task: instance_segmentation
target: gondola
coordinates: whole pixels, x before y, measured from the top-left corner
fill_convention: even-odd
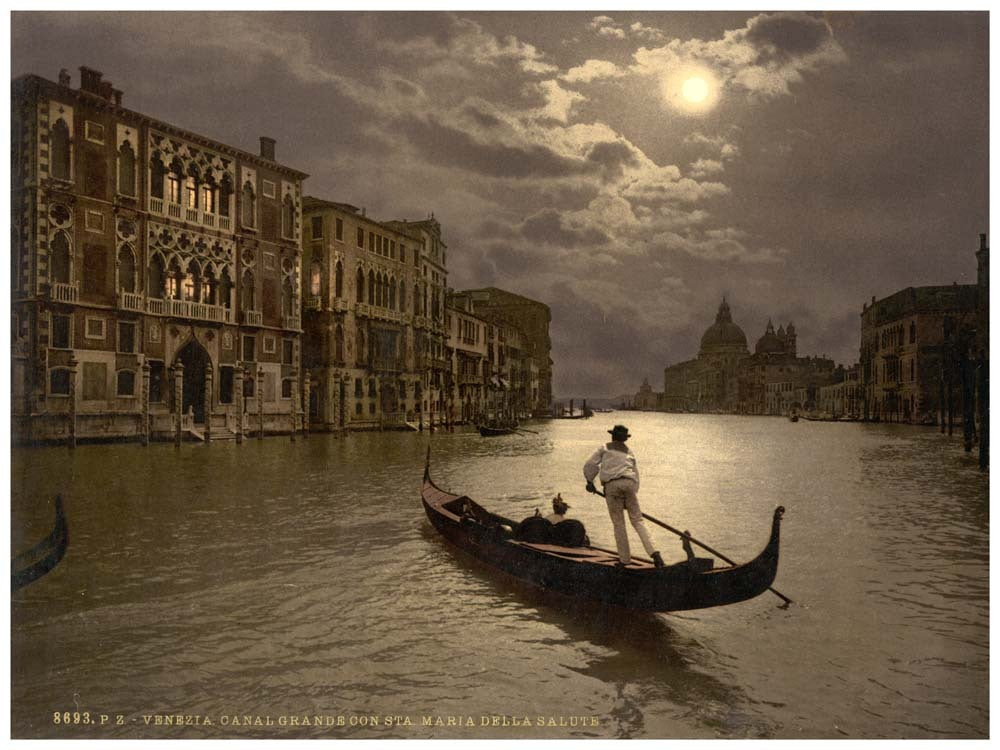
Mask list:
[[[55,567],[64,556],[68,545],[68,529],[61,496],[57,495],[55,499],[56,518],[54,528],[46,538],[27,551],[13,558],[11,565],[11,592],[15,591],[37,580]]]
[[[529,540],[519,531],[531,521],[518,522],[490,512],[469,498],[442,490],[432,482],[428,455],[421,493],[423,505],[428,518],[442,536],[489,567],[539,588],[577,599],[612,607],[649,612],[667,612],[697,609],[729,604],[751,599],[768,589],[777,574],[780,522],[784,510],[781,506],[774,511],[770,536],[763,552],[746,564],[714,569],[714,559],[689,556],[688,560],[657,569],[650,560],[634,557],[628,566],[619,566],[616,552],[593,546],[568,546]]]
[[[482,437],[490,437],[514,434],[518,431],[516,427],[495,427],[484,425],[480,425],[478,428]]]

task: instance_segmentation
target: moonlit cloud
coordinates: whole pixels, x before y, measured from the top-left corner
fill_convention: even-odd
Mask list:
[[[627,71],[610,61],[594,59],[589,59],[583,64],[572,68],[560,77],[568,83],[589,83],[595,80],[604,79],[619,78],[626,75]]]

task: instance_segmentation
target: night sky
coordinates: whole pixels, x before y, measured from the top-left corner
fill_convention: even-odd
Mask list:
[[[986,13],[509,13],[18,13],[12,14],[12,76],[33,72],[54,81],[64,66],[79,86],[79,65],[95,67],[124,92],[124,106],[256,153],[260,134],[277,138],[277,160],[310,173],[305,193],[364,207],[377,219],[436,217],[442,223],[452,288],[496,285],[551,305],[555,394],[607,396],[636,391],[644,376],[661,390],[663,366],[692,358],[725,293],[751,348],[768,321],[796,324],[800,355],[825,354],[848,366],[858,359],[861,303],[911,285],[974,283],[978,233],[988,231],[988,17]]]

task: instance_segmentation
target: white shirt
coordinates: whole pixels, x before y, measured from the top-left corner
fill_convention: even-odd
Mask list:
[[[627,478],[635,481],[638,489],[639,477],[635,455],[626,447],[624,452],[610,447],[614,443],[610,443],[600,447],[588,460],[584,467],[584,475],[588,483],[592,482],[599,472],[602,485],[616,479]]]
[[[547,520],[554,524],[561,522],[566,519],[564,514],[553,513],[546,517],[546,521]]]

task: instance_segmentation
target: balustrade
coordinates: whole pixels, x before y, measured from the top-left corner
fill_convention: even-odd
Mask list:
[[[301,327],[300,315],[282,315],[282,327],[286,329],[299,330]]]
[[[144,310],[143,295],[139,294],[131,293],[120,290],[118,297],[118,304],[119,308],[130,311],[141,312]]]
[[[70,283],[61,283],[55,282],[51,284],[50,295],[51,299],[61,302],[70,302],[74,303],[78,301],[79,297],[79,286],[78,282]]]
[[[263,317],[261,311],[247,310],[243,310],[243,324],[254,326],[263,326]]]

